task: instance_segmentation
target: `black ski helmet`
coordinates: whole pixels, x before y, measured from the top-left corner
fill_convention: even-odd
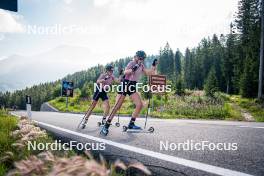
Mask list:
[[[114,67],[113,66],[109,64],[110,65],[106,65],[105,69],[107,70],[105,71],[113,71],[114,69]]]
[[[145,59],[146,57],[146,53],[142,50],[138,51],[137,50],[136,55],[137,57]]]

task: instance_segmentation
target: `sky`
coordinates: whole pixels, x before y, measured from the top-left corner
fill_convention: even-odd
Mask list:
[[[235,13],[237,9],[238,0],[131,0],[26,0],[18,0],[18,11],[17,13],[4,10],[0,10],[0,60],[14,54],[26,56],[31,56],[40,53],[46,52],[61,45],[85,47],[92,54],[88,56],[89,60],[84,61],[87,66],[111,61],[128,56],[133,56],[137,50],[145,50],[147,54],[158,54],[160,49],[168,42],[174,51],[179,48],[183,53],[187,46],[191,48],[197,46],[201,39],[205,37],[212,36],[215,32],[217,35],[229,33],[229,25],[234,18]]]

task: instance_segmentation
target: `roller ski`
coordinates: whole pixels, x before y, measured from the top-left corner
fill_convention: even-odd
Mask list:
[[[89,119],[84,116],[78,126],[78,129],[85,129],[86,126],[88,121],[88,120]]]
[[[106,124],[106,118],[103,118],[102,121],[97,123],[98,127],[102,126]],[[118,114],[118,120],[115,124],[116,127],[120,127],[119,116]],[[110,125],[112,125],[111,123]]]
[[[120,127],[119,114],[118,115],[118,120],[115,124],[116,127]]]
[[[128,124],[130,125],[124,126],[123,127],[123,132],[144,132],[153,133],[154,131],[154,127],[149,127],[146,131],[145,127],[143,130],[141,127],[137,126],[133,123]]]
[[[81,129],[85,129],[86,125],[87,125],[88,119],[85,119],[84,122],[83,124],[82,122]]]
[[[152,127],[152,126],[147,129],[146,129],[148,117],[150,110],[150,100],[151,96],[149,94],[148,96],[148,108],[147,112],[145,116],[145,120],[144,129],[143,129],[140,127],[135,125],[134,121],[130,121],[129,125],[127,126],[123,126],[123,132],[140,132],[153,133],[154,131],[154,127]]]

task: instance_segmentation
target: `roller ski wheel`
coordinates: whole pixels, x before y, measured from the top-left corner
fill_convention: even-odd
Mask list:
[[[154,131],[154,127],[149,127],[148,132],[153,133]]]
[[[88,120],[83,119],[78,126],[78,129],[85,129],[85,128],[87,124],[87,122]]]
[[[116,127],[120,127],[120,123],[118,122],[116,122],[115,125]]]
[[[77,129],[80,129],[81,127],[81,123],[83,122],[80,122],[77,127]]]
[[[81,129],[85,129],[86,128],[86,124],[82,124],[81,127]]]
[[[127,126],[123,126],[123,132],[125,132],[129,129],[128,128]]]

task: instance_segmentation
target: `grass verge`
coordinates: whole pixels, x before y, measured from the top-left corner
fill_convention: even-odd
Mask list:
[[[203,91],[186,91],[187,93],[181,96],[179,96],[172,94],[168,94],[163,96],[159,95],[153,95],[150,106],[151,108],[151,112],[150,114],[152,117],[170,119],[182,118],[189,119],[207,119],[230,120],[243,120],[241,114],[230,102],[227,96],[221,93],[217,93],[214,98],[206,97]],[[92,100],[85,99],[81,99],[77,93],[73,98],[69,98],[69,102],[68,111],[73,112],[85,112],[88,108]],[[121,114],[127,115],[131,115],[135,107],[128,97],[126,98],[119,112]],[[61,111],[66,112],[66,97],[59,97],[55,99],[50,101],[49,103],[56,108]],[[93,111],[95,113],[103,113],[102,107],[102,103],[101,100]],[[113,106],[115,103],[115,96],[114,92],[109,94],[110,105]],[[147,109],[148,100],[143,98],[144,105],[145,105],[140,114],[143,115],[146,113]]]
[[[261,102],[256,99],[243,98],[240,96],[236,95],[232,95],[231,97],[230,95],[230,101],[237,104],[238,105],[242,108],[249,112],[254,118],[257,122],[264,122],[264,102]]]

